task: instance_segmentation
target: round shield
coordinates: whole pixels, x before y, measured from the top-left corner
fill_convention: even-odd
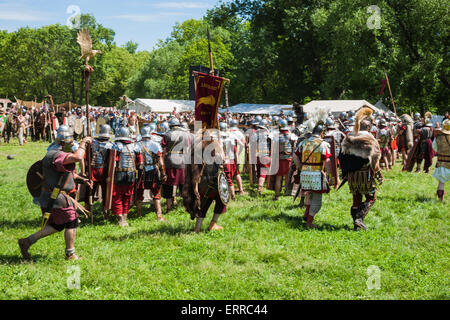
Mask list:
[[[220,199],[224,205],[227,205],[230,199],[230,193],[228,183],[224,173],[222,172],[220,172],[218,176],[218,187],[219,195]]]
[[[100,133],[100,127],[105,124],[107,123],[107,119],[105,117],[101,116],[97,119],[96,124],[96,134]]]
[[[33,197],[39,197],[41,193],[41,187],[43,180],[43,173],[42,162],[43,161],[39,160],[31,166],[27,174],[26,182],[27,184],[28,189],[30,193]]]
[[[78,135],[82,134],[83,130],[83,125],[81,119],[77,118],[75,121],[74,130],[74,132]]]

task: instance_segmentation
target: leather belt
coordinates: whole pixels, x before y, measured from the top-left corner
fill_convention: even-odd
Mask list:
[[[132,168],[115,168],[115,172],[136,172],[136,170]]]

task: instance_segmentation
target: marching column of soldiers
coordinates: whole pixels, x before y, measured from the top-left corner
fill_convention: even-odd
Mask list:
[[[195,224],[194,231],[198,233],[211,205],[215,203],[209,230],[221,230],[218,220],[227,210],[227,204],[238,195],[247,195],[243,187],[240,166],[249,177],[250,187],[256,189],[253,194],[264,198],[264,188],[274,191],[274,201],[278,201],[284,183],[285,195],[301,198],[299,207],[304,208],[303,217],[307,228],[318,228],[313,222],[322,205],[323,195],[348,183],[353,199],[350,209],[354,230],[367,229],[364,220],[375,202],[377,189],[383,182],[382,170],[390,170],[401,153],[403,169],[410,171],[425,159],[425,173],[429,170],[435,152],[438,158],[437,168],[433,176],[439,180],[437,195],[443,201],[445,182],[450,179],[449,119],[444,120],[441,128],[434,130],[429,113],[424,119],[417,118],[416,122],[407,114],[398,117],[392,113],[374,112],[367,105],[357,112],[340,113],[337,117],[325,111],[302,115],[303,122],[296,125],[293,118],[284,116],[225,116],[219,123],[219,131],[203,130],[193,133],[193,116],[174,114],[168,118],[148,115],[140,116],[106,112],[100,117],[91,114],[96,135],[93,139],[85,136],[78,145],[75,138],[83,137],[83,130],[74,130],[73,114],[63,113],[61,120],[53,113],[36,115],[37,122],[50,123],[50,131],[57,127],[52,122],[60,122],[54,140],[40,164],[34,167],[41,177],[41,192],[34,196],[36,205],[41,206],[44,218],[41,230],[18,242],[24,258],[30,259],[29,247],[40,239],[63,230],[66,241],[66,259],[76,259],[74,244],[76,232],[79,222],[77,210],[92,215],[78,201],[87,203],[85,190],[90,190],[94,200],[101,200],[104,217],[109,220],[109,213],[116,217],[119,227],[129,226],[128,215],[132,206],[136,206],[136,216],[141,217],[146,194],[150,195],[158,221],[164,222],[161,198],[165,199],[167,213],[177,205],[176,198],[181,195],[183,204]],[[203,154],[209,152],[216,161],[195,160],[198,150]],[[80,172],[75,171],[75,163],[80,163]],[[76,119],[87,118],[82,111]],[[3,109],[0,115],[6,115]]]

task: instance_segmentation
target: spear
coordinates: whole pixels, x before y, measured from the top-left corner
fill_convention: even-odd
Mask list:
[[[214,75],[214,69],[213,58],[210,39],[210,33],[209,28],[207,25],[207,29],[208,47],[209,52],[210,68],[210,74],[213,75]]]
[[[393,103],[394,113],[397,115],[395,103],[392,93],[390,85],[388,76],[385,70],[384,69],[385,76],[386,78],[389,91],[392,102]]]

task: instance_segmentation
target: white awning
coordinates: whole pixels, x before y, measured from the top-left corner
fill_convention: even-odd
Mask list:
[[[177,112],[194,111],[195,105],[195,101],[187,100],[176,100],[154,99],[144,99],[138,98],[133,102],[128,104],[128,108],[137,112],[144,112],[167,113],[172,113],[175,107]]]

